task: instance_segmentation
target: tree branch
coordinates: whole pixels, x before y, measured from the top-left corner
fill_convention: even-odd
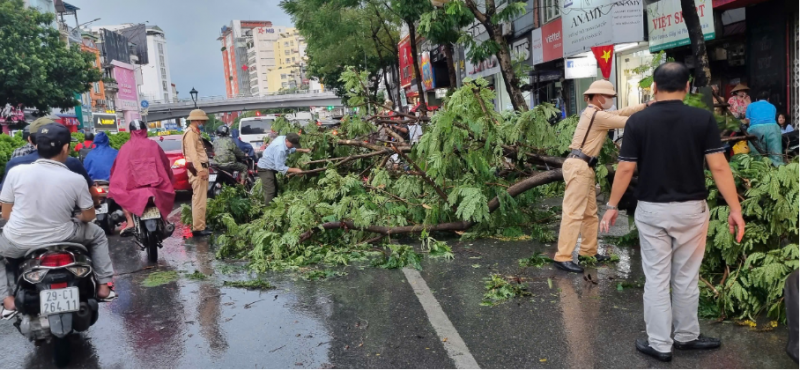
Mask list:
[[[423,179],[425,181],[431,186],[432,186],[437,193],[442,199],[446,204],[448,201],[447,196],[442,189],[438,187],[432,179],[414,162],[404,153],[392,144],[392,149],[404,159],[407,163],[411,164]],[[454,211],[456,207],[453,205]]]

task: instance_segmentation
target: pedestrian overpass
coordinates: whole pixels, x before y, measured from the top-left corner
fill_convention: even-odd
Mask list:
[[[208,114],[227,112],[255,110],[278,108],[293,108],[339,106],[343,105],[341,99],[332,91],[321,92],[303,91],[292,93],[286,93],[255,97],[238,97],[234,98],[220,97],[211,97],[197,98],[197,107],[204,110]],[[195,103],[190,99],[182,99],[171,103],[157,102],[151,102],[147,109],[146,120],[151,121],[159,121],[187,117],[190,111],[195,109]]]

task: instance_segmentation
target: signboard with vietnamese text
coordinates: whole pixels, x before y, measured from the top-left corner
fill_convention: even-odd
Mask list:
[[[591,57],[577,58],[569,58],[565,60],[564,67],[564,73],[565,79],[576,79],[593,77],[597,77],[597,61],[592,55]]]
[[[421,68],[423,87],[426,91],[434,90],[435,86],[434,74],[430,60],[430,52],[423,52],[421,59]]]
[[[127,111],[132,110],[138,111],[139,107],[137,90],[133,66],[129,64],[116,61],[111,61],[114,66],[113,75],[118,85],[119,89],[117,96],[115,107],[119,110]]]
[[[681,4],[681,0],[661,0],[647,6],[647,15],[649,35],[649,51],[655,52],[680,46],[687,45],[690,43],[688,32],[682,15]],[[700,21],[705,40],[710,40],[715,38],[714,19],[710,0],[696,0],[695,4]]]
[[[399,59],[400,81],[401,86],[405,87],[409,86],[414,75],[413,66],[413,60],[411,54],[411,47],[408,37],[398,44]]]
[[[643,0],[579,0],[581,1],[564,2],[562,20],[563,18],[563,37],[564,43],[563,48],[564,56],[570,56],[589,51],[594,46],[605,45],[619,43],[636,42],[644,40],[643,23]]]
[[[563,51],[562,26],[562,22],[561,18],[556,19],[556,20],[546,24],[541,28],[542,46],[542,63],[562,58],[564,55]]]
[[[542,31],[542,27],[532,30],[531,41],[531,53],[532,65],[536,65],[544,62],[543,58],[543,48]]]

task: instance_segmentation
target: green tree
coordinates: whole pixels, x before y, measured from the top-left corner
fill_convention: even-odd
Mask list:
[[[408,28],[409,34],[413,68],[418,88],[422,114],[424,115],[427,110],[426,102],[422,80],[422,76],[418,59],[418,51],[416,42],[417,38],[417,28],[416,23],[419,22],[423,14],[432,10],[432,6],[429,0],[392,0],[392,8]]]
[[[0,78],[0,104],[6,103],[16,106],[34,107],[40,112],[46,112],[53,108],[70,108],[78,104],[74,94],[89,91],[92,82],[99,81],[102,72],[91,64],[96,59],[93,54],[80,51],[77,45],[69,48],[60,39],[60,32],[51,26],[54,20],[54,13],[41,13],[37,9],[26,7],[22,0],[0,0]]]
[[[419,26],[419,31],[422,36],[434,43],[445,46],[444,50],[446,55],[451,91],[457,87],[456,72],[454,61],[454,44],[456,44],[461,36],[461,29],[469,25],[473,22],[474,18],[473,14],[465,7],[455,7],[449,12],[443,7],[439,7],[422,15]]]

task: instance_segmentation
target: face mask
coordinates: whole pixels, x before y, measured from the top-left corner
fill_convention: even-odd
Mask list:
[[[611,98],[604,98],[604,103],[600,106],[605,110],[606,110],[610,109],[613,105],[613,99]]]

